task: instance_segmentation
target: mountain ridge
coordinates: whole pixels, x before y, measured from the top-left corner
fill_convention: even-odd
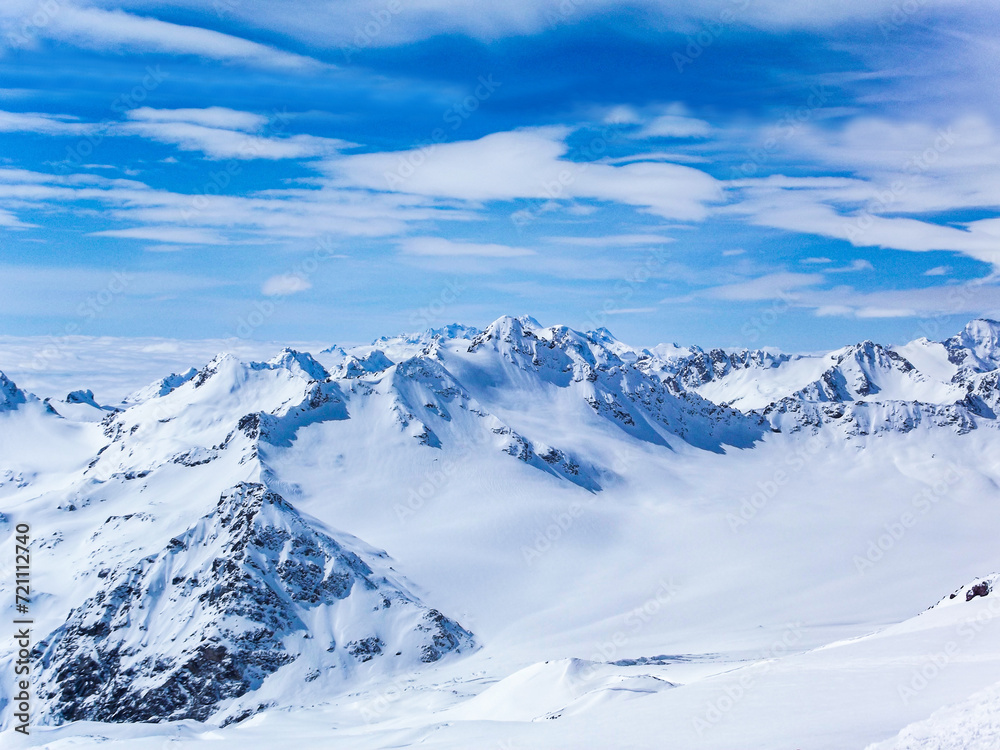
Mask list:
[[[584,332],[523,317],[502,317],[483,330],[455,325],[424,335],[380,339],[371,345],[311,354],[287,348],[263,362],[221,353],[199,367],[159,379],[112,406],[81,395],[50,408],[0,375],[7,449],[36,435],[56,436],[74,451],[7,455],[0,476],[0,501],[59,520],[42,543],[51,549],[69,540],[76,572],[60,594],[44,593],[38,622],[44,638],[35,654],[41,698],[52,721],[234,721],[267,709],[342,694],[359,680],[386,679],[402,666],[417,674],[475,651],[497,632],[481,637],[438,585],[425,591],[399,575],[384,548],[336,530],[340,513],[359,504],[391,508],[397,525],[433,510],[450,477],[468,472],[467,484],[448,491],[476,514],[438,519],[445,532],[454,523],[475,527],[482,512],[507,536],[519,533],[503,525],[508,502],[522,508],[540,532],[516,553],[530,565],[544,565],[547,551],[565,536],[596,527],[624,488],[634,488],[639,506],[652,502],[637,467],[752,460],[808,439],[877,452],[890,441],[964,441],[997,427],[999,368],[992,323],[972,322],[951,344],[886,346],[868,340],[822,355],[782,355],[764,350],[636,349],[616,340],[607,329]],[[699,488],[706,480],[697,473],[675,477],[676,487]],[[288,692],[289,679],[312,684],[307,699]],[[74,686],[74,674],[93,672],[95,680]],[[443,575],[460,579],[472,574],[458,566]],[[778,480],[763,478],[758,487],[778,487]],[[479,492],[498,499],[479,506]],[[419,520],[424,533],[438,529]]]

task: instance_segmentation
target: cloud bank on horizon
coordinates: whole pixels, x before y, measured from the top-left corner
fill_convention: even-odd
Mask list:
[[[1000,98],[997,91],[999,3],[952,0],[789,2],[782,0],[636,0],[626,6],[606,0],[514,1],[493,9],[465,0],[386,0],[276,4],[255,0],[9,0],[0,7],[0,308],[10,334],[215,337],[247,333],[256,338],[364,339],[377,333],[460,320],[476,324],[519,311],[584,328],[605,325],[638,344],[675,340],[817,349],[869,337],[900,340],[947,330],[970,317],[1000,313]]]

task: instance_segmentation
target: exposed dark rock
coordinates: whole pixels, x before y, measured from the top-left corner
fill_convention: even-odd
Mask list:
[[[967,590],[966,595],[966,601],[970,601],[975,598],[988,596],[992,591],[989,581],[983,581],[976,584]]]
[[[102,570],[103,588],[71,612],[65,624],[40,643],[36,651],[39,696],[48,719],[54,723],[79,720],[141,722],[187,719],[205,720],[217,711],[220,703],[257,689],[269,675],[300,657],[286,645],[291,636],[312,637],[302,619],[310,608],[332,606],[355,593],[423,612],[412,637],[397,634],[421,660],[432,661],[449,652],[474,645],[471,633],[434,610],[429,610],[386,579],[377,576],[362,559],[300,516],[283,498],[259,484],[242,483],[223,494],[214,510],[185,532],[169,540],[161,551],[109,572]],[[348,643],[343,652],[363,662],[383,655],[384,636],[369,629],[371,634]],[[356,627],[376,629],[379,625],[362,621]]]

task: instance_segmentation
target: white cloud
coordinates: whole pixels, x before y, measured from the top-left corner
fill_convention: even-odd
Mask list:
[[[328,188],[270,190],[250,196],[175,193],[151,188],[135,180],[111,179],[91,174],[58,176],[21,170],[0,168],[0,208],[8,217],[25,209],[72,212],[82,210],[92,214],[96,203],[104,219],[113,226],[130,226],[129,230],[111,229],[105,231],[116,232],[128,231],[136,240],[148,233],[151,241],[171,241],[164,233],[174,231],[176,237],[190,240],[222,237],[230,241],[274,243],[278,241],[313,242],[320,238],[401,236],[413,231],[413,226],[424,222],[469,221],[474,214],[417,197]],[[193,235],[195,231],[214,233],[210,235]]]
[[[788,272],[779,272],[740,282],[715,287],[708,290],[709,296],[719,299],[742,301],[751,301],[777,299],[787,297],[796,290],[806,287],[815,286],[823,283],[825,277],[821,274],[808,274]]]
[[[988,278],[962,284],[934,286],[914,289],[860,291],[848,286],[839,286],[828,289],[801,287],[782,298],[793,307],[813,310],[817,316],[826,317],[886,318],[921,317],[929,319],[932,325],[934,316],[963,315],[982,315],[1000,309],[1000,285]],[[926,335],[926,331],[912,336]]]
[[[549,29],[554,22],[572,22],[599,17],[616,17],[622,12],[619,0],[577,0],[562,4],[539,3],[535,0],[514,0],[486,5],[475,0],[409,0],[398,13],[388,12],[385,0],[362,0],[333,3],[328,0],[298,0],[296,13],[288,13],[284,5],[265,0],[242,0],[225,6],[228,14],[253,27],[271,30],[313,43],[347,47],[358,44],[382,47],[430,38],[440,34],[466,34],[482,40],[537,33]],[[824,0],[754,0],[748,3],[731,0],[636,0],[632,5],[645,25],[655,29],[667,29],[694,34],[711,24],[713,29],[731,22],[772,31],[795,29],[822,29],[848,22],[873,22],[890,17],[898,0],[845,0],[835,3]],[[955,7],[964,0],[926,0],[920,4],[922,14]],[[365,27],[379,11],[388,14],[388,21],[375,26],[377,33],[365,33]],[[102,0],[109,4],[148,7],[148,0]]]
[[[992,123],[981,117],[962,117],[945,126],[919,121],[893,122],[867,117],[849,119],[839,130],[806,124],[792,137],[782,142],[783,147],[770,154],[774,164],[806,160],[817,171],[845,171],[856,175],[853,180],[837,182],[774,177],[757,183],[756,188],[797,189],[809,190],[815,198],[839,206],[863,206],[873,213],[927,213],[970,208],[992,208],[1000,204],[1000,186],[992,177],[1000,167],[1000,134]],[[752,182],[743,182],[742,187],[753,187]]]
[[[45,23],[32,25],[30,29],[32,37],[51,39],[102,52],[149,52],[198,56],[221,61],[288,70],[314,69],[322,66],[313,59],[205,28],[181,25],[121,11],[80,6],[67,0],[61,0],[55,12],[47,15]],[[9,33],[18,34],[22,20],[40,12],[38,3],[21,0],[6,0],[0,17]]]
[[[100,128],[98,124],[80,122],[75,118],[65,115],[55,115],[40,113],[19,113],[4,111],[0,111],[0,132],[26,132],[59,136],[75,136],[86,135],[94,132]]]
[[[605,110],[600,120],[605,124],[640,124],[643,118],[635,108],[627,105],[618,105]]]
[[[269,121],[267,117],[259,114],[222,107],[213,106],[205,108],[157,109],[149,107],[143,107],[131,110],[126,114],[129,119],[150,122],[188,123],[213,128],[254,132],[264,127]]]
[[[708,122],[695,118],[676,115],[660,115],[645,125],[639,133],[639,137],[702,138],[709,136],[713,132]]]
[[[329,168],[347,184],[371,189],[479,201],[553,197],[546,194],[547,181],[556,181],[560,159],[568,150],[563,140],[570,130],[559,127],[495,133],[473,141],[461,141],[402,151],[351,155],[329,161]]]
[[[639,308],[621,308],[617,309],[603,310],[604,313],[610,315],[648,314],[657,312],[658,308],[654,307],[643,307]]]
[[[19,229],[31,227],[32,225],[24,223],[15,215],[8,211],[0,209],[0,226],[9,229]]]
[[[894,318],[913,317],[918,314],[912,309],[867,307],[857,309],[854,313],[855,317],[862,318]]]
[[[688,220],[704,218],[708,214],[707,204],[723,199],[720,183],[707,174],[690,167],[666,163],[638,162],[619,167],[593,162],[577,162],[564,158],[568,150],[564,140],[569,133],[567,128],[550,127],[496,133],[474,140],[435,145],[406,151],[352,155],[329,160],[326,165],[341,185],[469,201],[529,199],[555,201],[590,199],[628,204],[666,218]]]
[[[949,274],[952,268],[948,266],[937,266],[924,272],[924,276],[944,276]]]
[[[805,181],[781,178],[756,181],[741,181],[738,185],[744,199],[724,211],[746,215],[751,223],[798,233],[810,234],[846,241],[856,247],[881,247],[914,252],[955,251],[1000,268],[1000,219],[987,219],[956,226],[935,223],[898,215],[882,215],[923,211],[926,204],[921,200],[915,205],[902,205],[903,197],[912,197],[913,187],[901,188],[894,193],[888,188],[883,201],[872,200],[879,192],[876,186],[853,180],[838,184],[821,180]],[[992,206],[1000,204],[999,191]],[[898,202],[889,196],[899,196]]]
[[[521,247],[512,247],[507,245],[458,242],[438,237],[417,237],[405,239],[399,244],[404,253],[411,255],[424,256],[475,257],[508,258],[529,256],[536,254],[533,250]]]
[[[666,236],[651,234],[621,234],[619,235],[603,235],[592,237],[549,237],[548,241],[566,245],[601,248],[615,246],[635,246],[672,243],[674,239]]]
[[[343,141],[307,135],[296,135],[288,137],[265,137],[228,129],[206,126],[189,122],[173,122],[165,121],[151,122],[133,121],[116,125],[113,129],[116,134],[137,136],[177,146],[182,151],[200,152],[210,159],[235,159],[246,160],[259,159],[272,160],[306,158],[328,155],[349,144]]]
[[[655,152],[641,152],[626,156],[602,159],[601,163],[612,165],[617,165],[638,162],[648,162],[663,161],[684,164],[697,164],[710,163],[712,159],[698,154],[657,151]]]
[[[276,126],[271,133],[256,134],[252,131],[265,131],[270,119],[259,114],[218,107],[198,109],[156,109],[145,107],[128,111],[128,121],[117,123],[87,123],[65,114],[0,112],[0,132],[29,132],[55,136],[80,136],[98,133],[109,136],[136,136],[177,146],[180,150],[201,152],[211,159],[296,159],[329,156],[352,144],[342,140],[302,134],[285,136],[279,134],[280,128]]]
[[[218,233],[199,229],[171,226],[149,226],[124,229],[99,231],[91,233],[90,236],[94,236],[143,240],[177,244],[206,245],[218,245],[227,244],[227,240]]]
[[[271,277],[265,281],[261,288],[261,293],[267,296],[285,296],[290,295],[311,289],[312,285],[307,279],[301,276],[293,274],[284,274]]]
[[[825,273],[849,273],[866,271],[870,271],[874,270],[874,266],[868,261],[864,259],[856,259],[849,265],[844,267],[823,269]]]

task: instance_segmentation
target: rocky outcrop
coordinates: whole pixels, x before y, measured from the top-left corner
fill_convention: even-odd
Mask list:
[[[375,572],[366,560],[303,517],[279,495],[259,484],[242,483],[223,494],[214,510],[155,554],[105,573],[102,589],[71,612],[65,624],[40,643],[36,651],[40,698],[52,723],[81,720],[135,722],[210,718],[224,702],[258,689],[270,675],[300,659],[311,659],[310,670],[350,670],[352,665],[377,659],[429,663],[474,646],[473,634],[439,612],[422,604],[399,584]],[[321,644],[304,657],[303,639]]]

